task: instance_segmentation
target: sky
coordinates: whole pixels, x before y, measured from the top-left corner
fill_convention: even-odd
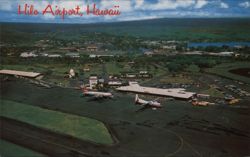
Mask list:
[[[0,11],[0,22],[21,22],[44,23],[89,23],[108,22],[129,21],[150,19],[165,18],[209,18],[232,17],[250,17],[250,0],[1,0]],[[54,12],[57,5],[59,8],[72,9],[79,5],[81,9],[85,11],[88,3],[91,7],[95,3],[98,9],[111,9],[109,8],[117,9],[113,6],[118,6],[121,13],[119,16],[97,16],[93,15],[73,16],[65,16],[64,20],[61,16],[54,16],[48,13],[42,16],[42,11],[46,8],[48,4],[51,4]],[[19,4],[23,11],[25,4],[32,5],[41,13],[35,16],[25,15],[18,15],[18,8]]]

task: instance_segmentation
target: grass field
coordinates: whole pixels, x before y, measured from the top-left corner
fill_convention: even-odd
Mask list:
[[[1,139],[0,140],[0,148],[1,156],[4,157],[44,157],[45,155],[39,153],[20,146],[6,141]]]
[[[207,94],[211,96],[212,97],[220,98],[224,98],[224,94],[218,90],[214,88],[212,88],[212,87],[208,89],[200,92],[203,94]]]
[[[102,144],[112,144],[113,142],[110,134],[105,126],[102,122],[92,119],[84,117],[68,114],[56,111],[53,111],[20,103],[5,100],[1,100],[1,111],[0,115],[6,117],[18,120],[35,126],[40,127],[64,134],[70,135],[74,137]]]
[[[120,63],[119,65],[117,62],[109,62],[105,64],[107,71],[109,74],[120,74],[120,72],[124,71],[124,65]]]
[[[248,62],[236,62],[232,63],[226,63],[218,65],[212,68],[205,70],[209,73],[215,74],[225,77],[235,80],[241,81],[246,83],[250,84],[250,79],[247,77],[246,77],[239,75],[231,73],[228,71],[231,70],[241,68],[248,68],[250,67],[250,63]]]
[[[190,77],[178,76],[174,77],[170,76],[166,76],[160,79],[161,84],[162,83],[176,83],[185,84],[189,84],[193,83],[193,81]]]

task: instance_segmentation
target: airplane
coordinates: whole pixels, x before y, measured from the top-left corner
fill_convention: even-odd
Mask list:
[[[113,94],[108,92],[103,92],[89,91],[88,90],[84,88],[82,94],[82,96],[91,96],[97,98],[113,98]]]
[[[204,101],[199,101],[196,99],[192,99],[194,100],[191,100],[192,105],[195,106],[204,106],[215,105],[215,103],[212,103]]]
[[[147,101],[139,98],[138,94],[136,94],[135,99],[135,104],[142,106],[143,106],[143,109],[149,108],[153,108],[151,109],[156,110],[157,108],[161,108],[162,107],[160,103],[155,100],[151,101]]]

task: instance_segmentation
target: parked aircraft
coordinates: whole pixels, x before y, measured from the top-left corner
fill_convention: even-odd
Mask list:
[[[138,94],[136,94],[135,97],[135,104],[142,106],[145,108],[152,108],[154,110],[158,109],[156,108],[161,108],[162,107],[160,103],[155,100],[151,101],[147,101],[139,98]]]
[[[104,92],[90,91],[86,89],[83,89],[83,94],[82,92],[83,96],[89,96],[97,98],[113,98],[113,94],[108,92]]]

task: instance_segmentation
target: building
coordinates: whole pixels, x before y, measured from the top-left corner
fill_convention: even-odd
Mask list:
[[[89,80],[90,89],[94,89],[92,88],[95,87],[98,83],[98,77],[96,76],[91,76],[90,75]]]
[[[75,77],[75,73],[74,69],[70,69],[69,74],[69,78],[74,78]]]
[[[50,58],[61,58],[62,56],[58,54],[51,54],[47,56]]]
[[[145,51],[143,54],[147,56],[150,56],[154,55],[154,52],[150,51]]]
[[[107,57],[114,57],[114,55],[98,55],[93,54],[89,55],[89,58],[94,58]]]
[[[41,73],[29,72],[23,71],[9,70],[0,70],[0,74],[7,75],[17,76],[22,77],[33,78],[37,78],[42,75]]]
[[[197,94],[197,98],[201,98],[208,99],[210,98],[210,95],[206,94]]]
[[[167,50],[176,50],[176,45],[166,45],[162,46],[162,49]]]
[[[98,51],[98,47],[93,45],[89,45],[91,46],[87,46],[86,50],[87,48],[87,51],[93,52],[97,52]]]
[[[73,47],[62,47],[64,48],[60,48],[60,50],[67,50],[73,52],[73,51],[77,51],[77,48]]]
[[[84,68],[83,71],[86,72],[90,72],[90,68]]]
[[[126,92],[129,92],[145,94],[154,95],[162,96],[171,97],[178,99],[186,99],[184,100],[191,99],[195,94],[196,96],[196,93],[190,92],[186,92],[185,89],[181,88],[175,88],[165,89],[149,87],[145,87],[141,86],[136,82],[129,82],[129,85],[127,86],[120,87],[115,90]]]
[[[153,77],[152,74],[149,74],[148,71],[140,71],[138,75],[138,78],[152,78]]]
[[[122,84],[122,82],[118,80],[110,80],[108,83],[109,86],[121,86]]]
[[[49,54],[47,53],[40,53],[39,55],[42,57],[48,57]]]
[[[68,52],[70,53],[66,53],[65,55],[66,57],[75,58],[80,58],[80,54],[78,53]]]
[[[188,52],[184,52],[180,54],[187,55],[202,55],[204,54],[200,51],[190,51]]]
[[[121,78],[134,79],[138,78],[137,77],[137,74],[133,73],[129,73],[123,72],[121,74]]]
[[[20,57],[24,58],[28,58],[37,57],[38,55],[32,52],[24,52],[20,54]]]
[[[218,56],[230,56],[228,57],[233,56],[234,56],[234,52],[220,52],[218,53],[209,53],[209,55]]]

